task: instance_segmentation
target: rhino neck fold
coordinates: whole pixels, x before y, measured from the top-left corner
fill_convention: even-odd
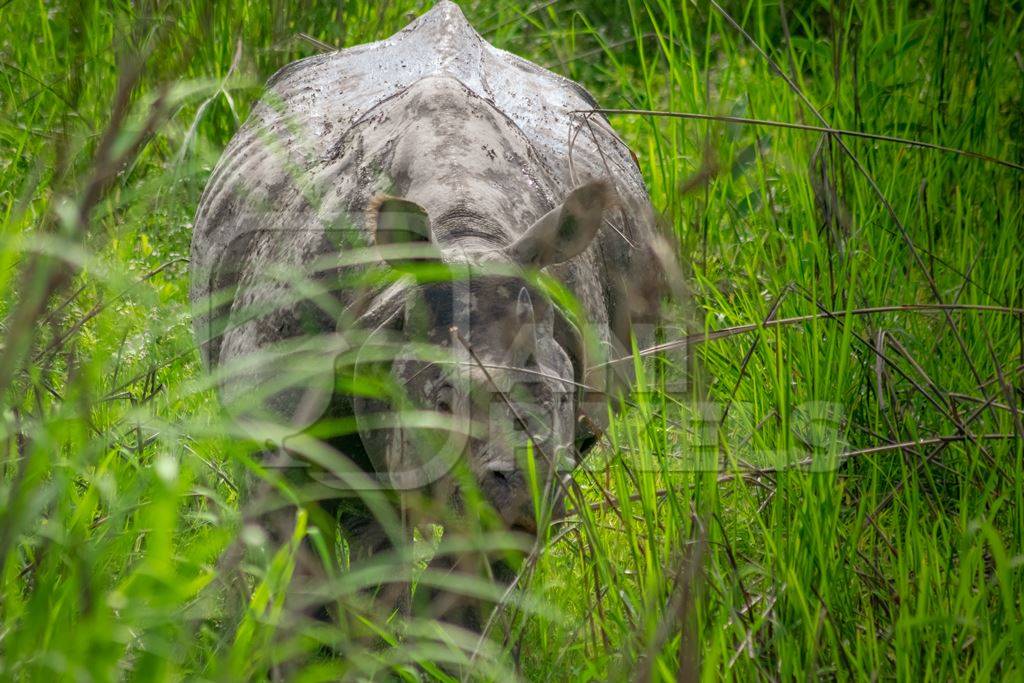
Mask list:
[[[455,204],[452,208],[440,214],[435,220],[433,227],[435,238],[442,246],[450,246],[479,247],[488,250],[499,250],[510,245],[509,231],[500,226],[497,222],[459,204]]]
[[[487,242],[492,248],[508,245],[558,200],[540,159],[517,125],[495,109],[492,103],[471,92],[456,78],[437,76],[419,80],[388,104],[361,134],[394,136],[398,142],[381,165],[389,170],[394,182],[393,193],[421,204],[430,216],[435,236],[443,247],[449,234],[454,238],[473,236]]]

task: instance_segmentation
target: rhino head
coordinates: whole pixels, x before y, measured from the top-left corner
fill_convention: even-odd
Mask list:
[[[384,331],[400,348],[383,371],[396,393],[390,402],[358,397],[354,405],[362,439],[375,466],[396,489],[428,487],[458,508],[466,496],[479,494],[497,514],[506,528],[536,534],[536,493],[546,491],[550,510],[558,499],[556,478],[570,472],[578,457],[577,424],[583,357],[579,335],[538,288],[531,272],[578,257],[591,243],[616,197],[609,183],[596,180],[575,188],[559,205],[531,225],[520,228],[514,241],[452,261],[458,247],[437,245],[428,214],[422,206],[406,198],[380,197],[372,203],[368,218],[377,247],[396,256],[386,259],[395,270],[412,272],[420,266],[449,264],[451,277],[421,278],[405,290],[398,309]],[[388,410],[399,422],[388,430],[373,427],[371,417]]]

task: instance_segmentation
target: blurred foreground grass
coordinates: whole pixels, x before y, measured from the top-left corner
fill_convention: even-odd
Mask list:
[[[657,207],[678,234],[691,292],[668,320],[665,341],[702,331],[690,344],[708,379],[702,406],[650,379],[576,480],[593,502],[551,530],[552,541],[522,584],[543,606],[527,613],[508,608],[499,616],[495,645],[474,659],[481,676],[500,677],[516,658],[530,680],[671,679],[700,667],[702,678],[1017,679],[1024,675],[1024,474],[1020,408],[1024,367],[1024,171],[1024,13],[1019,3],[678,3],[656,0],[607,3],[566,0],[552,3],[462,3],[469,19],[489,41],[584,83],[604,106],[762,119],[879,133],[971,150],[1018,167],[885,142],[836,137],[766,125],[621,114],[608,116],[636,153]],[[404,680],[448,676],[429,662],[470,656],[428,625],[390,625],[375,648],[347,645],[321,624],[280,625],[288,617],[275,608],[288,576],[288,551],[245,566],[249,591],[240,597],[219,570],[222,556],[239,534],[240,491],[257,448],[222,418],[194,350],[187,299],[187,252],[191,218],[208,172],[272,72],[300,56],[386,37],[426,7],[422,2],[12,2],[0,7],[0,371],[3,474],[0,492],[0,677],[27,681],[260,677],[283,657],[306,663],[305,680],[369,677],[386,670]],[[824,449],[814,430],[819,408],[834,439]],[[699,456],[722,466],[692,472]],[[677,376],[669,356],[657,377]]]

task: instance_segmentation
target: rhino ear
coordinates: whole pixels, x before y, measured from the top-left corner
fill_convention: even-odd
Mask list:
[[[584,251],[593,239],[601,225],[606,213],[615,204],[615,193],[611,185],[605,180],[594,180],[572,190],[562,203],[542,217],[508,248],[513,260],[523,265],[539,268],[569,260]]]
[[[385,248],[385,259],[394,267],[402,269],[415,264],[439,260],[439,255],[432,241],[430,219],[425,209],[415,202],[402,198],[380,195],[372,201],[368,211],[368,218],[375,244]]]

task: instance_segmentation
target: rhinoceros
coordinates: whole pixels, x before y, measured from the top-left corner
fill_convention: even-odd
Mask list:
[[[454,3],[444,0],[387,40],[304,58],[278,71],[213,170],[196,215],[190,256],[195,327],[205,367],[218,374],[221,401],[251,418],[256,405],[266,410],[253,424],[278,422],[294,432],[307,432],[326,419],[354,419],[358,428],[328,441],[380,486],[403,490],[445,482],[451,459],[437,460],[417,424],[379,420],[384,413],[410,409],[471,418],[464,437],[444,444],[465,463],[502,524],[527,534],[536,533],[535,506],[516,439],[530,439],[546,481],[565,474],[592,444],[606,423],[615,376],[591,368],[630,355],[631,343],[648,341],[663,288],[659,231],[636,159],[603,116],[579,114],[597,107],[582,86],[485,42]],[[403,402],[361,390],[355,366],[377,368],[405,393]],[[452,362],[427,359],[402,351],[374,353],[406,342],[440,348]],[[554,282],[572,297],[555,297]]]

